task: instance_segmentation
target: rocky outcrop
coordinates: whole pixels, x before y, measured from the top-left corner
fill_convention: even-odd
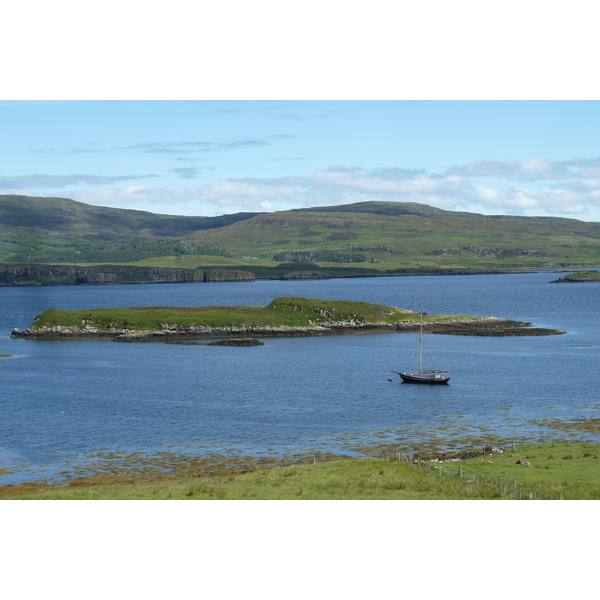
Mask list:
[[[330,279],[331,275],[327,273],[321,272],[291,272],[287,273],[281,277],[281,280],[317,280]]]
[[[0,285],[12,286],[71,285],[89,285],[139,283],[176,283],[230,281],[255,281],[254,273],[242,271],[218,269],[206,271],[199,269],[184,269],[149,267],[132,267],[112,265],[87,266],[38,264],[20,265],[0,265]]]
[[[594,282],[600,282],[600,273],[596,271],[591,271],[589,272],[579,272],[561,276],[559,279],[551,281],[550,283],[571,283]]]
[[[530,323],[506,320],[487,323],[476,322],[460,323],[447,323],[437,326],[431,327],[431,333],[450,335],[485,336],[505,337],[510,336],[540,336],[565,334],[562,330],[543,328],[533,328]]]
[[[238,347],[255,346],[264,345],[264,343],[254,338],[231,338],[229,339],[219,340],[211,342],[207,345],[214,346],[234,346]]]
[[[81,328],[66,326],[42,327],[31,327],[24,332],[14,329],[10,337],[17,338],[42,339],[110,339],[121,342],[161,342],[207,338],[272,337],[312,336],[357,333],[373,333],[418,331],[420,324],[412,322],[400,322],[389,324],[350,320],[321,322],[302,327],[294,327],[285,325],[261,327],[214,327],[209,325],[181,328],[165,325],[161,330],[151,331],[142,331],[123,329],[99,330],[88,325]],[[566,333],[558,330],[530,328],[530,324],[499,319],[492,317],[484,317],[475,321],[469,320],[459,320],[447,322],[435,322],[424,325],[424,331],[437,334],[506,336],[519,335],[550,335]]]
[[[245,281],[254,281],[255,277],[254,273],[246,271],[219,269],[214,269],[204,273],[204,282],[222,282]]]
[[[539,250],[522,249],[518,248],[512,249],[504,249],[492,247],[483,247],[474,245],[470,245],[459,248],[444,248],[430,252],[431,255],[446,255],[457,254],[464,250],[472,252],[478,256],[487,258],[523,256],[547,258],[545,257],[556,257],[560,255]]]

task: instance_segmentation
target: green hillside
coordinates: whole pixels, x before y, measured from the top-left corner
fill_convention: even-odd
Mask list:
[[[253,217],[258,213],[241,213],[216,217],[190,217],[154,214],[150,212],[93,206],[63,198],[45,198],[10,195],[2,195],[0,199],[0,262],[131,262],[152,256],[167,256],[196,253],[226,255],[226,250],[219,248],[211,248],[182,242],[183,237],[191,233],[216,227],[225,227],[237,221]]]
[[[320,207],[268,213],[241,213],[216,217],[194,217],[159,215],[141,211],[98,207],[60,198],[36,198],[21,196],[0,196],[0,262],[49,263],[106,263],[194,269],[216,266],[253,271],[259,277],[302,276],[312,274],[328,276],[394,274],[423,272],[508,271],[522,268],[596,266],[600,265],[600,224],[562,218],[544,217],[491,216],[443,210],[421,204],[396,202],[365,202],[342,206]]]
[[[227,227],[189,235],[189,239],[223,245],[235,256],[246,255],[283,262],[344,264],[382,271],[403,268],[432,269],[506,269],[524,267],[583,265],[598,265],[600,256],[600,224],[560,218],[492,216],[447,211],[413,203],[392,203],[368,202],[344,206],[324,207],[263,214]]]

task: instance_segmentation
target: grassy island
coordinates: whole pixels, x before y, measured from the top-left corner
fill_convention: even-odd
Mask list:
[[[600,272],[596,271],[583,271],[581,272],[576,272],[569,274],[561,276],[559,279],[554,281],[554,283],[571,282],[600,282]]]
[[[268,306],[212,306],[189,308],[167,307],[139,307],[116,309],[72,310],[48,309],[37,317],[32,324],[37,328],[62,326],[71,327],[83,330],[92,327],[100,330],[121,329],[148,331],[197,327],[276,327],[280,326],[305,327],[330,321],[359,321],[377,324],[392,324],[399,320],[418,321],[420,314],[401,309],[382,305],[350,301],[331,301],[289,297],[275,298]]]
[[[214,306],[190,308],[162,307],[144,307],[80,310],[49,309],[37,316],[29,329],[24,332],[13,330],[13,337],[46,338],[76,337],[80,338],[107,337],[121,341],[156,341],[186,337],[209,337],[238,336],[242,334],[269,336],[288,335],[316,335],[336,333],[387,331],[411,331],[419,326],[420,313],[395,307],[356,301],[322,300],[294,297],[279,297],[266,306]],[[487,317],[448,315],[423,315],[424,325],[429,332],[475,335],[545,335],[562,331],[528,329],[529,324]]]

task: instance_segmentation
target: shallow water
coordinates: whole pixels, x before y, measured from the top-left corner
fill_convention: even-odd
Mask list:
[[[47,477],[61,478],[81,474],[96,465],[105,470],[125,463],[130,467],[159,464],[168,469],[200,457],[232,465],[254,460],[308,460],[326,453],[361,456],[398,446],[408,450],[414,447],[450,448],[504,440],[569,439],[599,442],[597,430],[557,430],[544,421],[599,417],[600,319],[598,313],[599,284],[550,284],[557,273],[349,279],[320,281],[22,288],[0,288],[0,354],[13,354],[1,360],[0,473],[0,485]],[[398,333],[265,339],[263,346],[245,347],[163,344],[123,344],[106,341],[42,341],[9,339],[13,326],[24,330],[38,313],[52,306],[65,309],[138,306],[265,305],[278,295],[359,300],[418,310],[421,300],[427,313],[491,315],[568,331],[560,336],[499,338],[425,335],[424,367],[451,370],[449,386],[403,385],[391,370],[413,370],[417,363],[417,333]]]

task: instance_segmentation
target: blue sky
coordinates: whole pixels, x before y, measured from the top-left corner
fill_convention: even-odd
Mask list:
[[[485,213],[568,217],[600,222],[600,101],[424,101],[404,100],[244,101],[0,101],[0,193],[64,197],[96,205],[143,210],[159,213],[209,216],[242,211],[271,211],[373,200],[418,202],[446,209]]]
[[[8,4],[2,17],[8,24],[0,40],[4,61],[0,92],[0,193],[66,197],[96,205],[145,210],[160,213],[210,216],[243,211],[270,211],[372,200],[419,202],[446,209],[494,214],[553,215],[600,222],[600,106],[596,73],[597,20],[587,1],[571,0],[568,12],[561,3],[507,0],[501,5],[473,0],[432,0],[426,3],[373,0],[368,4],[336,0],[254,0],[223,0],[198,6],[188,0],[172,0],[167,10],[139,10],[138,2],[107,0],[92,18],[84,11],[74,11],[72,2],[44,2]]]

